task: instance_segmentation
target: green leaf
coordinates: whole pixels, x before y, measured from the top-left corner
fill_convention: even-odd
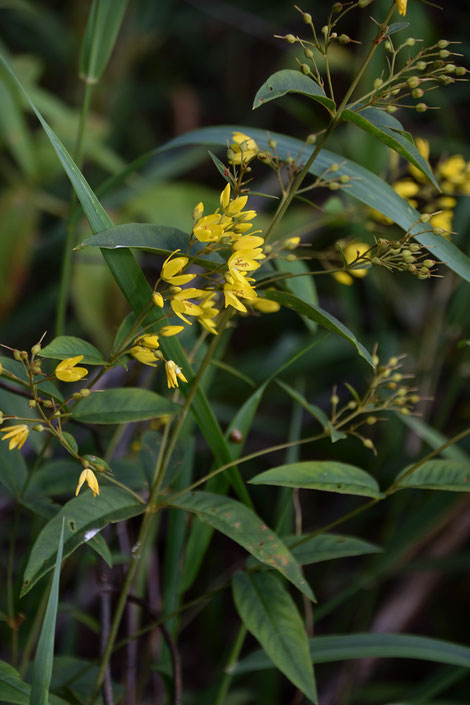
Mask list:
[[[300,568],[280,538],[275,535],[258,516],[244,505],[235,500],[212,493],[199,491],[187,494],[173,501],[169,500],[169,505],[197,515],[200,519],[227,536],[243,547],[260,561],[276,569],[310,599],[315,600],[312,591],[305,579]]]
[[[318,702],[312,662],[309,653],[308,639],[302,619],[293,600],[278,578],[270,573],[257,573],[250,575],[239,571],[234,575],[232,583],[234,600],[239,614],[246,628],[254,635],[277,668],[314,703]]]
[[[12,497],[20,498],[28,476],[28,470],[22,454],[18,449],[8,450],[8,445],[6,441],[0,442],[0,483],[4,485]],[[2,426],[2,432],[7,431],[7,426]]]
[[[3,379],[14,387],[19,386],[25,387],[29,389],[29,379],[25,370],[21,362],[15,360],[4,356],[0,356],[0,363],[3,367],[3,371],[2,375]],[[60,402],[63,402],[63,396],[55,385],[50,381],[43,381],[38,384],[37,387],[40,392]],[[14,374],[20,381],[13,381],[5,371],[8,371]]]
[[[412,234],[418,242],[428,249],[434,258],[445,264],[465,280],[470,282],[470,259],[447,238],[429,233],[429,225],[419,222],[419,213],[395,192],[393,188],[372,172],[356,163],[328,150],[321,150],[308,172],[317,176],[321,175],[334,164],[340,165],[337,175],[348,175],[352,179],[348,184],[347,194],[355,198],[391,219],[406,232],[412,227]],[[268,141],[272,138],[277,142],[276,150],[280,159],[284,160],[288,157],[295,157],[303,150],[303,163],[308,159],[314,148],[295,138],[278,133],[269,133],[259,128],[235,125],[200,128],[171,140],[161,147],[159,152],[187,145],[201,144],[209,146],[217,145],[224,149],[234,130],[244,132],[254,139],[262,150],[269,149]]]
[[[57,551],[57,554],[51,589],[37,647],[32,669],[32,679],[30,705],[48,705],[49,686],[51,681],[54,653],[55,631],[59,594],[59,583],[64,541],[64,520],[62,519]]]
[[[139,503],[128,493],[117,487],[100,487],[100,495],[94,498],[89,490],[82,490],[83,493],[69,501],[64,505],[57,515],[46,524],[39,534],[32,548],[24,574],[22,592],[23,596],[33,587],[35,583],[53,567],[56,548],[62,525],[62,518],[65,518],[64,535],[64,557],[68,556],[81,545],[88,541],[109,523],[117,522],[141,514],[145,509],[145,505]]]
[[[418,417],[404,415],[397,412],[396,416],[402,423],[410,428],[423,440],[432,448],[436,449],[446,444],[449,439],[441,433],[427,424]],[[450,460],[465,461],[469,462],[470,458],[466,452],[457,444],[453,444],[443,450],[440,454]]]
[[[470,648],[439,639],[403,634],[390,634],[359,633],[353,634],[322,636],[317,636],[310,639],[310,654],[314,663],[324,663],[365,658],[398,658],[415,659],[466,667],[470,669]],[[249,655],[233,667],[232,673],[237,675],[272,667],[272,663],[264,652],[260,650]]]
[[[10,150],[12,155],[21,169],[27,177],[34,177],[36,173],[35,152],[27,122],[23,112],[20,98],[18,94],[18,89],[7,72],[6,67],[0,65],[0,135],[2,143]]]
[[[269,77],[256,94],[253,105],[254,110],[265,103],[283,96],[289,93],[298,93],[306,96],[320,103],[330,111],[335,110],[336,106],[334,101],[326,96],[324,91],[314,80],[297,70],[280,70]]]
[[[403,135],[404,129],[400,122],[391,115],[384,111],[373,108],[368,108],[356,111],[345,109],[342,114],[342,118],[355,124],[362,129],[372,135],[399,154],[421,171],[440,192],[440,187],[432,172],[427,160],[423,157],[412,141]]]
[[[409,470],[406,467],[401,474],[397,477],[396,482],[398,489],[410,488],[464,492],[470,492],[470,461],[442,460],[429,460],[419,467],[409,475],[401,480],[399,478]]]
[[[389,36],[408,27],[410,23],[406,22],[399,22],[397,23],[393,23],[389,25],[384,35],[385,36]]]
[[[336,430],[322,409],[315,405],[310,404],[303,395],[282,380],[276,379],[277,384],[285,391],[298,403],[320,423],[324,430],[329,432],[332,443],[334,443],[339,440],[346,438],[345,434]]]
[[[178,229],[169,226],[135,223],[129,223],[108,228],[84,240],[77,249],[88,247],[98,247],[107,249],[130,248],[141,249],[166,256],[178,249],[185,253],[189,243],[190,235]],[[210,253],[199,256],[198,255],[205,247],[205,243],[196,242],[191,246],[188,255],[195,258],[195,264],[200,264],[207,268],[214,269],[224,261],[217,253]]]
[[[83,355],[83,359],[80,364],[99,365],[105,364],[103,357],[99,350],[91,344],[80,338],[72,336],[58,336],[52,340],[49,344],[42,348],[39,354],[43,357],[61,360],[74,357],[79,355]]]
[[[350,494],[375,498],[379,498],[383,496],[375,479],[364,471],[352,465],[331,461],[305,461],[286,465],[282,465],[261,473],[250,480],[250,484],[262,484],[329,491],[344,494]]]
[[[314,306],[318,306],[318,299],[313,276],[307,275],[303,276],[288,278],[279,281],[278,286],[289,291],[310,304]],[[301,274],[309,272],[308,264],[302,260],[289,261],[285,259],[274,259],[274,265],[277,271],[284,273]],[[317,324],[312,320],[307,317],[302,317],[307,328],[314,333],[317,329]]]
[[[155,393],[145,389],[135,388],[114,388],[94,391],[91,395],[79,401],[72,410],[73,417],[79,421],[90,423],[107,424],[123,423],[157,418],[169,414],[174,414],[181,408],[176,404]]]
[[[83,39],[80,57],[80,77],[88,83],[96,83],[99,79],[108,62],[110,56],[112,52],[127,4],[127,0],[94,0],[89,15]]]
[[[16,705],[29,705],[30,701],[31,686],[20,679],[18,672],[11,666],[4,661],[0,661],[0,699],[2,702],[9,703]],[[49,705],[69,705],[62,698],[49,694]]]
[[[326,533],[318,535],[293,535],[282,538],[300,565],[306,565],[345,557],[366,555],[368,554],[382,552],[382,549],[374,544],[352,536]]]
[[[355,347],[360,356],[364,358],[373,368],[374,366],[372,359],[369,353],[349,329],[333,316],[320,308],[309,303],[289,292],[270,289],[262,290],[262,296],[266,298],[277,302],[286,307],[294,310],[301,315],[306,316],[323,327],[340,336],[346,340]]]

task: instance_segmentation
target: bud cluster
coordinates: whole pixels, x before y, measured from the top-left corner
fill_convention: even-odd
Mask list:
[[[402,240],[396,241],[378,238],[375,247],[370,254],[371,265],[382,266],[390,271],[395,270],[408,272],[416,276],[420,279],[427,279],[433,276],[437,276],[434,269],[438,262],[429,258],[426,251],[416,242],[410,242],[410,236],[405,236]]]

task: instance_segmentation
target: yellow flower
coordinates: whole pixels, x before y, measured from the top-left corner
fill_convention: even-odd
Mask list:
[[[277,302],[266,299],[267,298],[257,297],[251,304],[252,307],[262,313],[272,313],[277,312],[280,308],[280,304]]]
[[[465,182],[465,173],[466,163],[462,155],[453,155],[438,166],[438,172],[441,177],[455,185],[459,185]]]
[[[156,355],[155,351],[140,345],[135,345],[128,350],[132,356],[140,362],[147,365],[156,367],[157,363],[160,358]]]
[[[234,242],[232,246],[234,250],[250,250],[256,248],[260,248],[264,243],[264,238],[254,235],[244,235]],[[261,259],[265,257],[259,257]]]
[[[219,313],[219,310],[215,306],[213,299],[215,298],[215,292],[208,292],[199,305],[203,312],[202,314],[198,319],[199,323],[209,332],[217,336],[216,324],[213,320]]]
[[[233,141],[230,145],[229,156],[228,161],[233,164],[241,164],[242,162],[246,164],[254,158],[258,152],[258,147],[255,141],[244,133],[238,132],[233,132]]]
[[[173,311],[177,316],[190,325],[192,325],[190,321],[184,315],[196,316],[200,316],[203,312],[200,306],[188,300],[194,298],[201,298],[205,295],[205,291],[195,288],[187,288],[189,289],[182,290],[173,295],[170,305]]]
[[[84,355],[78,355],[78,356],[66,359],[60,362],[55,369],[54,375],[60,380],[66,382],[75,382],[81,379],[87,375],[88,371],[86,368],[80,367],[74,367],[83,359]]]
[[[284,249],[292,250],[296,249],[299,244],[300,244],[301,238],[298,236],[295,236],[288,238],[285,240],[283,245]]]
[[[163,308],[164,306],[164,301],[163,297],[160,293],[155,291],[152,296],[153,303],[158,307]]]
[[[9,450],[12,450],[17,447],[21,449],[25,442],[27,438],[29,433],[29,427],[25,424],[19,424],[10,426],[2,431],[3,435],[2,440],[5,440],[9,439]]]
[[[453,210],[443,210],[443,211],[434,215],[429,221],[432,227],[436,227],[441,228],[446,231],[452,231]]]
[[[184,326],[174,325],[170,325],[168,326],[164,326],[159,330],[159,334],[164,337],[168,337],[179,334],[183,329],[184,331]]]
[[[221,207],[225,210],[228,206],[230,201],[231,189],[230,185],[228,182],[227,184],[222,192],[221,191],[220,198],[220,203]]]
[[[398,7],[399,14],[403,15],[404,16],[406,15],[407,5],[407,0],[396,0],[396,3]]]
[[[195,207],[193,210],[193,219],[196,221],[200,219],[204,211],[204,204],[200,201]]]
[[[178,378],[182,381],[187,383],[187,380],[184,376],[181,370],[174,361],[170,360],[165,362],[165,369],[167,378],[168,388],[173,388],[178,387]]]
[[[224,286],[225,308],[230,305],[241,312],[247,312],[246,306],[238,299],[243,298],[251,301],[257,298],[256,292],[251,286],[249,282],[254,280],[248,280],[245,274],[235,269],[229,271],[225,276],[226,280]]]
[[[93,498],[100,494],[98,482],[96,477],[93,471],[89,468],[85,468],[80,475],[75,494],[77,497],[83,484],[86,482],[88,486],[93,492]]]
[[[393,184],[393,188],[397,194],[406,199],[412,198],[414,196],[418,193],[420,188],[418,184],[410,179],[403,179],[398,181]]]
[[[145,334],[138,337],[134,342],[134,346],[143,347],[148,349],[155,350],[159,348],[159,336],[154,334]]]
[[[200,219],[194,228],[193,231],[194,236],[201,242],[216,242],[221,238],[224,233],[224,229],[233,221],[224,217],[217,213],[213,213]]]
[[[172,259],[173,255],[180,250],[175,250],[165,261],[162,268],[161,277],[166,282],[177,286],[182,285],[187,283],[196,277],[196,274],[185,274],[177,275],[188,263],[188,257],[180,256]]]
[[[361,257],[366,252],[371,248],[367,243],[361,242],[351,242],[344,249],[344,255],[348,264],[351,264]],[[360,278],[366,276],[369,268],[362,267],[358,268],[353,268],[345,272],[337,272],[333,273],[333,277],[340,283],[346,285],[350,285],[354,282],[350,275]]]

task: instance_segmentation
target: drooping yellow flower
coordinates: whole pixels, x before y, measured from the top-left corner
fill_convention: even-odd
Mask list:
[[[29,427],[25,424],[18,424],[10,426],[2,431],[3,435],[2,440],[9,440],[9,450],[12,450],[17,447],[21,449],[25,442],[29,434]]]
[[[249,280],[243,272],[234,269],[225,274],[224,294],[225,300],[225,308],[230,305],[238,311],[246,313],[247,311],[246,306],[239,300],[242,298],[251,301],[257,298],[257,294],[250,283],[253,279]]]
[[[78,355],[78,356],[66,359],[62,361],[56,366],[54,374],[60,380],[66,382],[75,382],[83,378],[88,374],[88,369],[81,367],[76,367],[77,364],[82,361],[84,355]]]
[[[255,309],[262,313],[274,313],[280,310],[280,303],[262,297],[258,297],[253,301],[251,302],[251,306]]]
[[[89,468],[85,468],[80,475],[75,494],[77,497],[83,484],[86,482],[89,487],[93,493],[93,498],[100,494],[99,485],[96,477],[93,471]]]
[[[219,310],[215,306],[214,299],[217,293],[209,291],[199,305],[202,310],[203,314],[197,318],[199,322],[210,334],[218,335],[215,323],[213,319],[219,314]]]
[[[192,302],[191,299],[204,297],[205,293],[203,290],[195,288],[188,288],[175,293],[172,297],[170,305],[174,313],[181,319],[190,325],[192,325],[190,321],[185,317],[186,315],[193,316],[200,316],[203,312],[200,306]]]
[[[174,325],[167,325],[169,326],[164,326],[159,330],[159,334],[164,337],[170,337],[179,334],[183,329],[184,331],[184,326]]]
[[[156,367],[159,359],[161,359],[155,354],[155,349],[151,349],[140,345],[134,345],[129,349],[130,354],[136,359],[143,364],[151,366]]]
[[[165,369],[167,378],[168,388],[174,388],[178,387],[178,379],[179,379],[187,384],[187,380],[183,374],[181,369],[173,360],[165,361]]]
[[[233,164],[240,164],[243,162],[245,165],[255,157],[259,150],[255,141],[244,133],[238,132],[233,132],[233,141],[230,146],[228,161]]]
[[[404,16],[406,15],[407,5],[407,0],[396,0],[396,3],[398,7],[399,14],[403,15]]]
[[[134,341],[134,345],[146,348],[151,350],[155,350],[159,348],[159,336],[155,334],[145,334],[140,336]]]
[[[185,256],[174,257],[172,256],[180,250],[175,250],[165,261],[162,268],[161,276],[162,280],[173,285],[178,286],[185,284],[189,282],[196,277],[196,274],[178,274],[188,263],[189,259]]]

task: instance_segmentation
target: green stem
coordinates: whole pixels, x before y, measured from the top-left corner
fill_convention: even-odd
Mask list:
[[[72,259],[77,221],[74,215],[74,207],[77,201],[74,190],[72,190],[70,201],[70,207],[66,230],[66,237],[63,250],[61,274],[56,315],[55,330],[55,336],[63,335],[65,330],[65,323],[66,313],[72,268]],[[89,83],[85,83],[84,92],[74,153],[74,160],[80,169],[83,156],[85,128],[90,106],[93,85]]]
[[[383,35],[384,31],[396,8],[395,2],[393,3],[384,21],[379,27],[377,37],[373,40],[372,45],[360,68],[358,73],[352,82],[326,129],[306,163],[292,184],[286,197],[282,200],[264,237],[266,243],[272,235],[276,227],[283,217],[287,209],[294,198],[308,172],[325,143],[334,130],[341,121],[342,117],[342,113],[361,79],[377,48]]]
[[[15,623],[14,584],[14,564],[16,541],[16,536],[20,509],[17,502],[15,508],[12,526],[10,532],[10,538],[7,568],[7,601],[8,617],[10,622],[11,634],[11,665],[16,666],[18,654],[18,632]]]
[[[233,676],[231,670],[237,661],[241,650],[243,646],[247,632],[246,627],[242,624],[236,637],[229,655],[225,668],[225,672],[222,678],[216,697],[214,701],[214,705],[224,705],[225,699],[229,689]]]
[[[119,627],[126,604],[129,592],[138,567],[140,558],[143,552],[155,514],[160,508],[156,502],[167,465],[170,459],[180,432],[200,383],[207,367],[221,338],[221,334],[231,316],[231,310],[227,309],[222,316],[219,327],[219,335],[214,337],[207,351],[192,385],[166,447],[157,461],[150,495],[147,507],[140,529],[136,545],[140,548],[133,556],[122,587],[115,610],[107,642],[102,656],[99,670],[90,700],[91,705],[96,699],[105,677],[106,669],[112,654]]]

